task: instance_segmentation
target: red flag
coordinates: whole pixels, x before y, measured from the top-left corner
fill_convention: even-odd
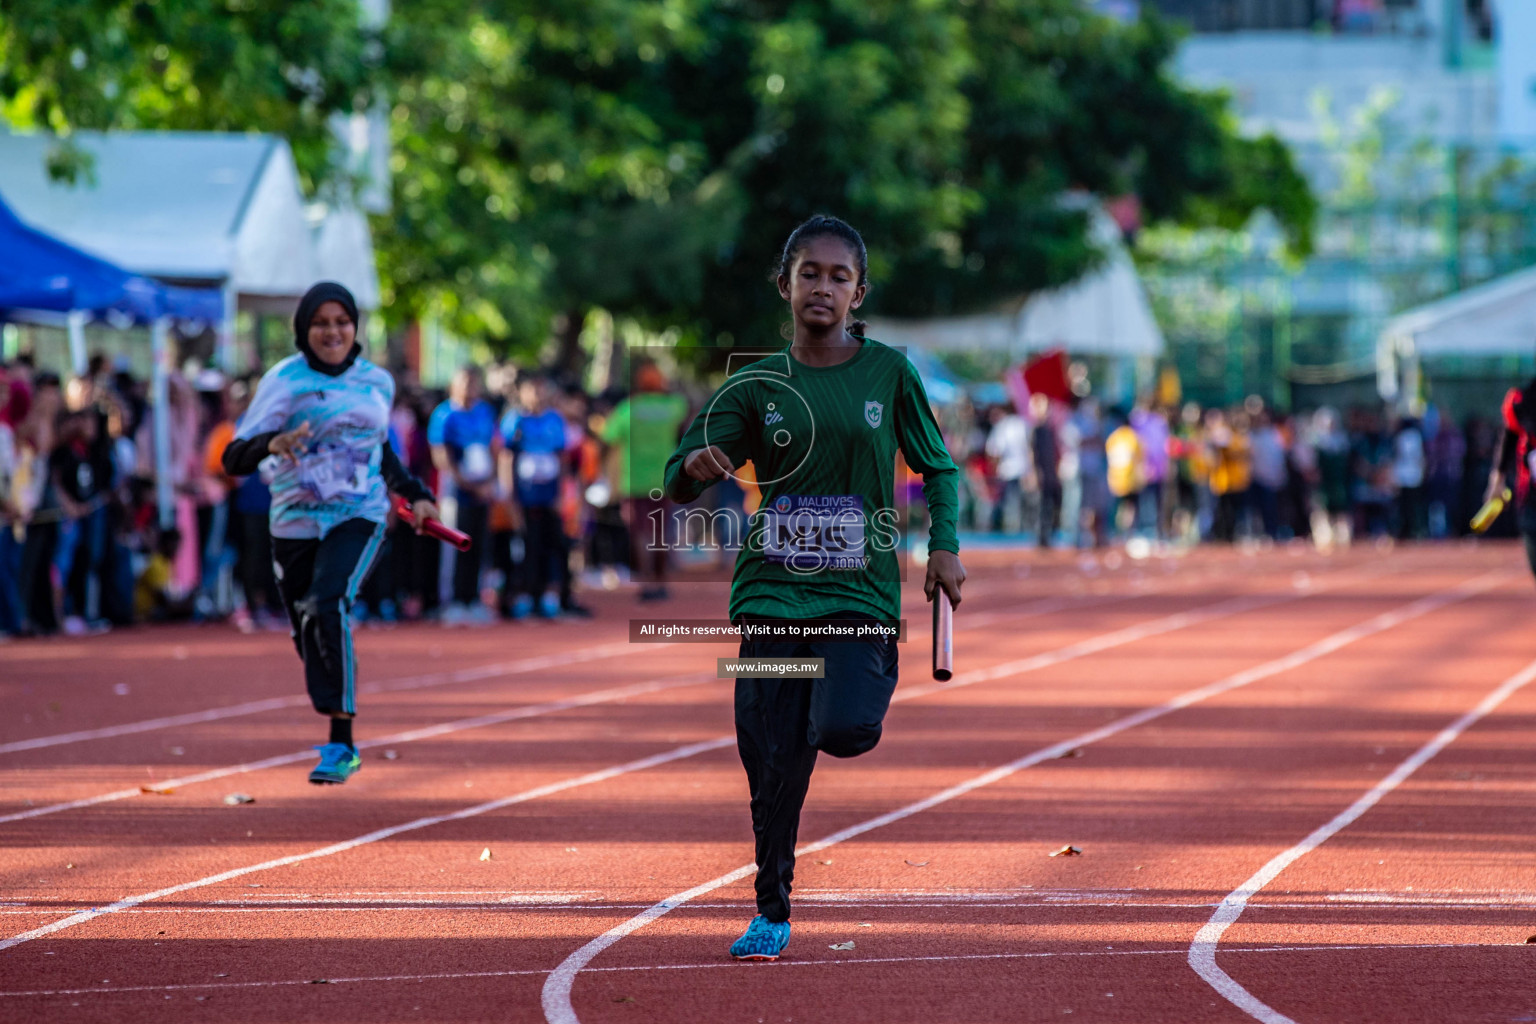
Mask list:
[[[1066,352],[1060,349],[1045,353],[1026,364],[1022,369],[1022,379],[1030,394],[1043,394],[1056,401],[1069,402],[1073,397],[1068,374],[1068,364]]]

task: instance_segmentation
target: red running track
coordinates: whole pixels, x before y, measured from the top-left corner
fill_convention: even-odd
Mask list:
[[[318,738],[286,639],[188,627],[0,648],[0,845],[0,1019],[22,1021],[974,1021],[1463,1021],[1536,1019],[1536,983],[1523,942],[1536,928],[1532,745],[1536,710],[1528,580],[1513,547],[1487,543],[1347,553],[1207,551],[1148,563],[989,551],[968,557],[974,584],[957,616],[957,679],[941,689],[926,679],[927,639],[916,629],[882,746],[854,762],[822,761],[804,817],[801,842],[835,841],[801,856],[792,945],[778,964],[735,965],[724,949],[752,913],[744,778],[730,742],[730,683],[710,678],[726,647],[625,645],[631,598],[600,595],[598,621],[450,631],[419,626],[359,634],[366,767],[343,788],[309,787],[305,747]],[[665,612],[680,617],[720,617],[724,587],[694,585]],[[238,789],[256,803],[223,804]],[[1070,843],[1082,856],[1048,857]]]

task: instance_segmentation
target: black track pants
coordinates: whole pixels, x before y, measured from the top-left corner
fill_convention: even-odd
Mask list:
[[[875,748],[897,681],[897,643],[894,639],[883,641],[789,643],[785,642],[742,641],[739,657],[825,658],[825,679],[739,678],[735,686],[735,715],[739,752],[748,777],[757,862],[756,891],[758,912],[775,923],[788,920],[800,815],[818,751],[846,759]]]
[[[352,519],[337,525],[322,539],[273,538],[273,550],[279,590],[291,623],[295,645],[304,664],[307,688],[315,710],[322,714],[355,714],[355,662],[348,614],[384,543],[385,526],[363,519]]]

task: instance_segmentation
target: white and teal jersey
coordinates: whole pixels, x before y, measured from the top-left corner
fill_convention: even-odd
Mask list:
[[[390,372],[360,357],[338,377],[323,374],[310,367],[304,356],[297,354],[283,360],[263,375],[251,404],[238,425],[235,438],[248,439],[271,431],[291,431],[307,421],[311,431],[305,452],[297,462],[269,455],[259,469],[273,493],[270,517],[273,537],[292,538],[323,538],[336,524],[356,518],[384,523],[390,502],[380,468],[396,386]]]

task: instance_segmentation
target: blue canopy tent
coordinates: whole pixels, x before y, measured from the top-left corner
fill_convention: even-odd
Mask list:
[[[113,314],[151,325],[153,357],[152,406],[156,411],[167,408],[167,335],[171,320],[219,323],[224,317],[223,295],[216,289],[201,290],[168,286],[122,269],[24,224],[0,197],[0,320],[19,312],[63,313],[68,319],[71,359],[78,374],[86,370],[84,326],[88,316]],[[168,527],[173,519],[168,416],[157,414],[154,419],[155,458],[157,470],[157,500],[161,524]]]
[[[132,273],[71,246],[23,223],[0,197],[0,309],[99,314],[114,312],[132,318],[135,322],[150,323],[162,317],[217,322],[223,318],[222,298],[216,289],[191,289],[168,286]]]

